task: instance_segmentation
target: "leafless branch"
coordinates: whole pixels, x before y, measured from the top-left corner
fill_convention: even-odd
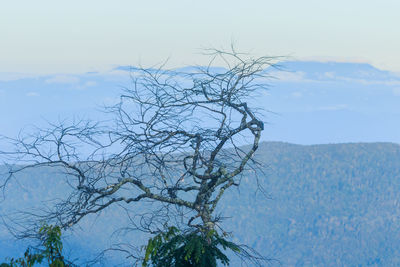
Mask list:
[[[239,177],[250,163],[259,143],[264,124],[255,111],[248,105],[248,101],[257,91],[265,89],[266,68],[275,66],[276,58],[270,57],[253,58],[233,51],[209,50],[205,51],[211,58],[210,65],[187,72],[157,68],[131,68],[132,85],[121,94],[119,103],[106,109],[115,116],[115,122],[104,125],[88,121],[62,122],[28,135],[21,135],[14,139],[7,139],[13,144],[14,150],[0,152],[8,167],[6,174],[2,176],[2,189],[6,188],[9,181],[15,178],[17,173],[29,169],[45,167],[53,167],[65,174],[73,190],[67,197],[55,205],[38,213],[24,213],[23,219],[45,220],[56,223],[64,228],[73,226],[86,216],[98,213],[115,205],[129,206],[146,201],[158,203],[162,206],[162,212],[150,211],[151,217],[142,214],[141,221],[135,228],[153,231],[159,227],[163,217],[178,216],[189,227],[204,229],[214,228],[218,217],[212,214],[224,192],[232,186],[239,184]],[[226,63],[226,68],[214,68],[211,64],[217,57]]]

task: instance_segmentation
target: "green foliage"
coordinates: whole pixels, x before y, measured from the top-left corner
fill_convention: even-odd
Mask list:
[[[228,248],[235,252],[240,252],[241,250],[239,246],[223,238],[214,230],[206,232],[195,231],[187,233],[183,233],[183,232],[174,227],[169,227],[167,232],[163,232],[150,239],[146,247],[145,258],[142,265],[144,266],[150,266],[150,261],[152,266],[161,267],[169,266],[182,267],[198,266],[211,267],[216,267],[219,260],[224,265],[229,265],[229,258],[221,251],[220,246],[225,250]]]
[[[16,259],[12,258],[11,259],[9,263],[4,263],[0,264],[0,267],[29,267],[34,266],[35,263],[42,263],[44,256],[41,254],[32,254],[31,249],[29,248],[25,251],[24,256],[24,257]]]
[[[45,224],[40,228],[39,233],[42,237],[42,246],[46,247],[42,254],[47,260],[50,267],[64,267],[64,261],[62,256],[62,252],[63,246],[61,240],[61,230],[59,226],[54,226]]]
[[[42,263],[45,258],[48,263],[49,267],[66,267],[62,253],[63,245],[61,241],[61,230],[59,226],[55,226],[44,224],[39,230],[39,234],[41,237],[41,245],[45,249],[37,249],[35,254],[31,248],[29,248],[26,250],[23,257],[17,259],[11,258],[9,263],[4,263],[0,264],[0,267],[31,267],[38,263],[38,264]]]

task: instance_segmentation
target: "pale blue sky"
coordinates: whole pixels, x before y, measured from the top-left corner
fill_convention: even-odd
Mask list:
[[[195,63],[202,64],[204,59],[198,53],[200,47],[228,47],[232,39],[240,50],[252,52],[256,54],[289,55],[296,59],[326,59],[344,61],[359,61],[371,63],[377,67],[400,72],[400,34],[398,26],[400,22],[400,0],[338,0],[332,1],[310,0],[250,1],[218,0],[187,1],[181,0],[156,1],[108,0],[71,0],[67,1],[47,0],[6,0],[0,2],[0,72],[25,72],[34,73],[79,72],[110,69],[114,65],[136,64],[141,63],[145,65],[156,63],[168,57],[172,66],[181,66]]]

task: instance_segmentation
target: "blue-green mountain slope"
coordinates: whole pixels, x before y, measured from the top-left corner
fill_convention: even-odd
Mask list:
[[[282,266],[400,266],[400,145],[391,143],[353,143],[304,146],[278,142],[266,142],[261,144],[255,158],[261,163],[261,168],[256,177],[254,172],[246,172],[238,189],[233,189],[227,193],[218,211],[225,219],[222,226],[225,230],[233,232],[233,239],[237,242],[249,245],[268,257],[279,260]],[[138,245],[144,242],[144,236],[138,233],[110,237],[114,230],[128,222],[121,210],[115,209],[98,217],[83,221],[82,228],[66,234],[68,252],[71,258],[94,255],[114,242],[130,241]],[[13,182],[6,192],[6,199],[1,203],[0,210],[2,214],[18,209],[41,205],[40,200],[66,196],[69,187],[63,182],[63,177],[54,170],[43,170],[24,174],[21,178],[22,187]],[[19,250],[26,243],[20,243],[18,247],[11,244],[7,233],[3,227],[0,232],[0,260],[9,255],[22,254]],[[239,261],[234,261],[233,266],[239,265]]]

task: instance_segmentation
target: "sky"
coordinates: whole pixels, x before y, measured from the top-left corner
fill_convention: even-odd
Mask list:
[[[267,0],[242,1],[230,0],[213,1],[209,0],[198,1],[170,0],[166,1],[100,0],[71,0],[67,1],[49,0],[21,0],[9,1],[5,0],[0,3],[0,72],[38,73],[42,74],[59,73],[77,73],[106,70],[119,65],[150,65],[159,63],[169,58],[169,64],[173,67],[205,63],[207,58],[201,56],[201,48],[228,48],[232,42],[238,50],[259,55],[271,55],[286,56],[296,60],[322,60],[366,62],[383,69],[400,72],[400,36],[398,28],[400,24],[400,1],[394,0],[338,0],[334,1],[306,0],[302,1],[292,0],[271,1]]]

